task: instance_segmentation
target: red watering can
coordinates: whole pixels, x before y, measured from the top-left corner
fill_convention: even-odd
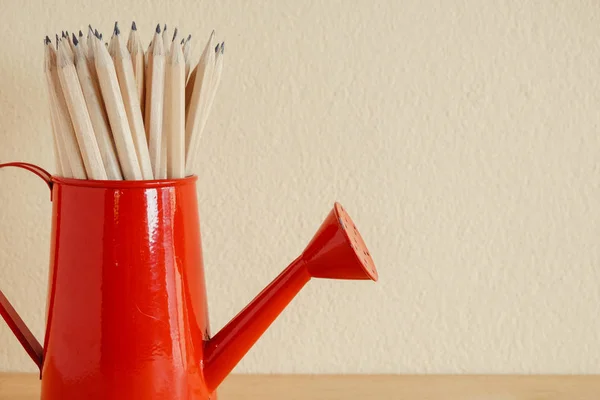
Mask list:
[[[45,338],[42,346],[0,291],[0,310],[3,317],[30,356],[39,367],[43,400],[198,400],[217,399],[216,389],[262,334],[311,278],[377,280],[378,276],[372,259],[356,227],[342,206],[336,203],[305,250],[246,307],[214,336],[210,332],[206,294],[195,176],[182,179],[143,181],[101,181],[57,178],[35,165],[24,163],[0,164],[24,168],[43,178],[51,190],[52,224]]]

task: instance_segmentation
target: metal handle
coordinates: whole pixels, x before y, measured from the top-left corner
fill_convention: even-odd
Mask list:
[[[41,371],[43,362],[43,347],[33,334],[2,292],[0,289],[0,313],[25,350]],[[12,162],[0,164],[0,168],[7,167],[15,167],[27,170],[35,174],[44,180],[52,192],[53,183],[51,174],[42,168],[32,164],[20,162]]]

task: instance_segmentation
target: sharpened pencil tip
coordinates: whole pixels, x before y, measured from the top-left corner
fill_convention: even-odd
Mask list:
[[[164,24],[163,32],[164,31],[168,30],[167,29],[167,24]]]
[[[114,27],[113,34],[118,36],[120,34],[120,30],[118,26],[118,21],[116,21],[114,25]]]
[[[98,38],[101,40],[102,40],[103,36],[104,35],[100,33]]]
[[[50,36],[46,36],[45,39],[46,44],[50,44],[51,42],[50,38],[48,37]]]
[[[180,43],[182,45],[184,45],[185,41],[185,39],[182,39]]]
[[[160,24],[157,24],[156,31],[156,33],[160,34],[161,32]]]
[[[94,35],[99,38],[99,34],[97,30],[98,29],[94,29]]]
[[[74,46],[77,46],[79,42],[77,38],[73,32],[72,37],[72,41]]]
[[[131,26],[131,30],[136,31],[137,31],[137,27],[135,21],[133,21]]]
[[[83,33],[82,30],[79,30],[79,34],[78,32],[80,38],[83,37]]]
[[[172,41],[174,42],[177,36],[178,32],[178,28],[175,28],[174,31],[174,33]]]
[[[190,41],[191,40],[192,36],[193,35],[189,34],[186,41]]]
[[[225,53],[224,52],[224,47],[225,45],[223,41],[221,44],[221,54]]]

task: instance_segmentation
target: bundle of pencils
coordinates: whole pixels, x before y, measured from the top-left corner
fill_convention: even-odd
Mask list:
[[[99,180],[142,180],[183,178],[193,173],[200,142],[221,78],[223,66],[224,42],[215,45],[215,32],[211,33],[197,62],[191,62],[191,34],[180,40],[177,28],[170,34],[158,24],[146,52],[134,21],[126,41],[122,36],[117,22],[109,41],[105,41],[101,33],[89,26],[85,37],[81,30],[78,35],[62,32],[53,43],[49,37],[45,37],[45,74],[47,83],[56,163],[56,175],[69,178]]]

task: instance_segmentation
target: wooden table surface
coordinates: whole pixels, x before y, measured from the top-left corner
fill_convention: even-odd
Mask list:
[[[235,375],[228,378],[219,390],[219,400],[233,400],[237,399],[250,400],[362,400],[366,399],[381,400],[518,400],[585,400],[600,399],[600,376],[449,376],[426,375],[422,376],[364,376],[250,375]],[[22,374],[0,374],[0,400],[39,400],[39,381],[36,375]]]

